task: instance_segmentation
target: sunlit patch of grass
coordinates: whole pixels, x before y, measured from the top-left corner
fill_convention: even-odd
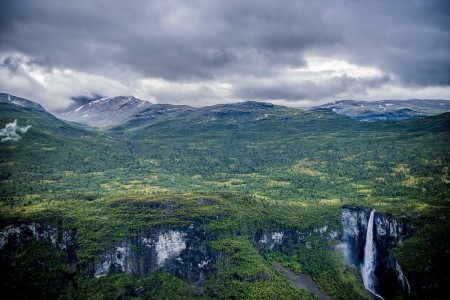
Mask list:
[[[344,161],[345,161],[349,162],[354,161],[357,156],[358,155],[350,155],[341,159]]]
[[[370,185],[363,184],[351,183],[351,187],[352,186],[356,188],[356,193],[361,196],[370,197],[373,192],[373,190]]]
[[[312,203],[307,203],[301,200],[291,199],[289,200],[283,200],[282,202],[283,205],[295,207],[308,207],[312,205]],[[274,201],[276,205],[281,203],[276,200],[271,200]]]
[[[103,189],[110,192],[116,192],[114,191],[120,192],[124,190],[134,193],[154,194],[158,194],[170,191],[169,189],[154,185],[143,183],[139,180],[131,180],[128,185],[117,181],[114,181],[102,184],[99,186]],[[151,180],[146,182],[152,182]]]
[[[150,181],[158,181],[159,179],[158,175],[154,175],[149,178],[147,179]]]
[[[386,182],[386,178],[382,177],[378,177],[374,179],[376,180],[374,181],[381,182]]]
[[[405,173],[405,174],[410,172],[410,168],[409,165],[405,164],[398,164],[397,167],[392,168],[393,171],[397,173]]]
[[[319,162],[312,162],[308,159],[304,159],[302,160],[298,160],[296,164],[292,166],[290,170],[292,174],[299,175],[306,175],[314,177],[320,177],[322,180],[325,179],[327,174],[320,171],[314,169],[314,167],[321,163]]]
[[[56,147],[43,147],[39,150],[46,151],[52,151],[56,150]]]
[[[318,203],[325,205],[333,205],[341,203],[341,199],[322,199],[318,201],[320,202]]]
[[[368,187],[369,186],[365,184],[351,183],[351,187],[352,186],[358,189],[363,189]]]
[[[123,185],[116,181],[112,181],[114,182],[111,182],[99,185],[104,189],[109,190],[114,190],[122,186]]]
[[[378,169],[377,168],[376,163],[375,161],[368,161],[364,163],[364,165],[365,169],[374,170]]]
[[[422,181],[418,178],[410,175],[406,175],[406,180],[401,182],[402,185],[405,186],[411,187],[416,186]]]
[[[416,210],[421,211],[425,210],[431,207],[430,206],[430,205],[426,203],[417,203],[415,204],[416,206]]]
[[[91,172],[87,174],[89,175],[96,176],[100,176],[104,175],[104,172],[101,172],[97,171],[95,172]]]
[[[46,203],[41,202],[37,202],[30,205],[24,206],[15,206],[11,208],[2,208],[2,215],[3,217],[8,216],[18,216],[26,218],[28,216],[32,215],[36,213],[41,212],[48,210],[48,204]]]
[[[439,165],[443,164],[443,161],[440,159],[436,159],[422,158],[422,161],[424,165]]]
[[[241,174],[239,174],[235,175],[241,178],[243,178],[248,182],[256,182],[260,179],[262,180],[268,178],[268,176],[260,174],[261,173],[245,173]]]
[[[42,184],[50,184],[55,182],[55,180],[40,180],[39,182]]]
[[[415,187],[421,184],[422,183],[433,180],[433,178],[431,177],[418,177],[410,175],[405,175],[406,179],[400,183],[404,186],[411,187]]]
[[[38,194],[23,194],[25,195],[21,196],[22,199],[27,200],[31,200],[39,198],[41,196]]]
[[[324,175],[325,174],[319,171],[314,170],[307,168],[299,168],[294,171],[296,173],[305,174],[305,175],[321,177],[321,179]]]
[[[261,200],[268,200],[269,198],[269,197],[261,195],[259,193],[255,193],[253,194],[256,199]]]
[[[231,186],[235,186],[244,185],[245,183],[245,181],[241,179],[237,178],[233,178],[226,181],[210,181],[208,182],[218,186],[224,187]]]
[[[271,181],[268,181],[266,185],[270,187],[282,187],[291,185],[291,183],[287,181],[269,180]]]
[[[141,191],[145,193],[156,194],[169,192],[170,190],[166,188],[164,188],[157,186],[143,186],[145,187],[141,187],[136,191],[140,192]]]
[[[359,194],[365,194],[369,195],[373,193],[373,190],[371,189],[358,189],[357,192]]]

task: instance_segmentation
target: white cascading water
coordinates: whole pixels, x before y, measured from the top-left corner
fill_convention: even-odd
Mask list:
[[[374,275],[376,264],[376,249],[374,243],[373,236],[373,232],[374,216],[375,210],[372,210],[369,219],[367,227],[366,240],[364,250],[364,261],[361,270],[364,285],[367,290],[379,298],[385,300],[381,296],[376,293],[375,288],[375,273]]]
[[[398,280],[400,283],[404,291],[406,291],[409,296],[411,293],[411,289],[410,285],[399,264],[396,261],[396,269]]]

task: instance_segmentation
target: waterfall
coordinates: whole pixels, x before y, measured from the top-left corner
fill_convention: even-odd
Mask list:
[[[364,285],[366,289],[374,295],[381,299],[384,299],[376,293],[375,288],[375,281],[376,279],[374,274],[376,265],[376,249],[374,244],[373,235],[374,216],[375,210],[372,210],[370,214],[369,220],[367,225],[367,229],[365,245],[364,250],[364,261],[361,270]]]
[[[406,291],[409,296],[411,293],[411,288],[409,283],[400,266],[397,261],[396,263],[396,269],[398,280],[402,287],[404,291]]]

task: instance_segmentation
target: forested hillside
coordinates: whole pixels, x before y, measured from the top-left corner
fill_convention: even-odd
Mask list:
[[[280,265],[296,273],[310,276],[320,289],[332,299],[369,298],[357,266],[347,264],[340,246],[343,238],[342,208],[348,206],[374,209],[388,219],[400,220],[405,227],[400,241],[392,244],[393,252],[411,287],[410,293],[397,289],[390,294],[399,298],[444,299],[447,293],[450,238],[449,211],[450,113],[413,120],[367,123],[337,114],[328,109],[301,110],[255,102],[248,102],[193,109],[159,111],[159,117],[147,122],[142,113],[102,130],[60,120],[44,110],[25,102],[15,103],[3,93],[0,105],[0,128],[17,120],[17,126],[32,126],[19,139],[0,142],[0,224],[1,290],[19,298],[120,299],[156,298],[291,299],[314,299],[310,290],[296,288],[280,270]]]

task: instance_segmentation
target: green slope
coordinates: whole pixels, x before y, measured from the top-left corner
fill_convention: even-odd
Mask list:
[[[445,257],[449,242],[447,225],[449,193],[449,114],[414,121],[367,124],[324,110],[304,111],[252,102],[181,111],[149,124],[142,120],[109,131],[98,131],[60,121],[45,111],[32,106],[20,106],[10,103],[0,102],[0,127],[17,119],[19,126],[32,125],[19,141],[0,143],[0,178],[1,224],[7,225],[25,220],[52,220],[62,226],[76,230],[80,246],[77,254],[79,261],[87,263],[114,241],[119,241],[132,232],[150,226],[179,226],[189,220],[222,216],[209,227],[213,247],[230,256],[229,265],[207,280],[200,288],[166,274],[140,280],[122,274],[99,279],[84,279],[74,265],[72,272],[77,282],[58,292],[62,296],[87,298],[101,295],[135,297],[128,290],[143,286],[149,297],[179,297],[188,295],[209,298],[273,298],[278,294],[286,298],[308,299],[309,294],[295,290],[271,265],[272,257],[256,251],[249,239],[250,233],[268,226],[305,230],[325,225],[340,231],[340,207],[348,204],[376,207],[378,211],[390,212],[399,217],[406,217],[413,226],[419,226],[416,235],[398,248],[396,253],[407,275],[419,286],[437,284],[426,295],[440,295],[445,289],[445,264],[439,264]],[[307,255],[301,249],[287,258],[274,256],[279,260],[295,261],[311,274],[327,293],[338,300],[365,296],[355,272],[345,268],[331,245],[317,237],[311,237],[316,251]],[[33,288],[24,283],[30,276],[24,269],[34,265],[35,260],[24,260],[17,276],[19,287]],[[168,211],[141,207],[153,203],[172,203],[175,208],[168,218],[161,218]],[[48,278],[41,276],[46,269],[36,268],[37,291],[42,294],[42,287]],[[197,199],[212,198],[216,205],[201,206]],[[58,253],[50,253],[40,260],[47,261],[56,256],[65,263]],[[423,247],[428,243],[433,246],[434,252]],[[316,265],[321,261],[326,262],[326,269]],[[23,253],[35,253],[26,247]],[[413,261],[408,254],[415,252]]]
[[[0,143],[1,159],[0,177],[2,181],[0,196],[3,205],[20,205],[24,203],[31,203],[33,199],[39,200],[59,198],[68,195],[80,197],[91,193],[96,190],[96,185],[90,182],[92,175],[86,175],[93,172],[107,172],[118,167],[127,167],[134,163],[127,150],[125,139],[115,138],[93,130],[63,122],[44,110],[21,106],[0,101],[1,112],[0,117],[0,128],[17,119],[18,126],[31,125],[30,129],[17,141],[11,141]]]

